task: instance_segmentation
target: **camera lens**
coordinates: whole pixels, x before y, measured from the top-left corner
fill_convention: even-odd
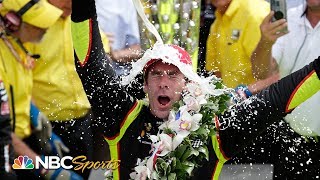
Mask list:
[[[280,20],[280,19],[284,18],[284,14],[280,11],[276,11],[274,15],[274,17],[276,20]]]

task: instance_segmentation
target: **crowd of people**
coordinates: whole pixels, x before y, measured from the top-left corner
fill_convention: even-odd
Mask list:
[[[120,160],[119,167],[111,171],[112,179],[129,179],[135,177],[150,179],[151,175],[146,171],[131,177],[137,163],[152,155],[155,165],[157,158],[152,145],[152,135],[160,132],[159,126],[164,122],[170,120],[170,111],[177,101],[181,99],[188,83],[192,81],[203,85],[205,77],[213,75],[221,79],[224,85],[234,91],[229,106],[224,113],[215,116],[215,134],[209,138],[207,143],[208,159],[202,162],[201,167],[195,167],[187,177],[191,179],[218,179],[224,164],[273,164],[273,179],[320,179],[320,120],[316,118],[320,100],[320,54],[317,47],[320,41],[320,0],[311,0],[287,1],[287,19],[273,20],[274,12],[270,10],[270,2],[263,0],[202,0],[202,6],[198,62],[198,72],[193,71],[192,58],[184,48],[159,42],[153,48],[142,49],[138,16],[133,2],[126,0],[117,1],[103,0],[0,0],[0,94],[1,98],[0,125],[0,179],[88,179],[92,169],[79,170],[47,169],[20,170],[13,168],[14,159],[21,155],[27,156],[36,163],[36,157],[55,156],[85,156],[88,161]],[[138,79],[128,86],[122,81],[126,76]],[[154,169],[148,167],[148,171],[156,173]],[[232,122],[230,127],[227,122]]]

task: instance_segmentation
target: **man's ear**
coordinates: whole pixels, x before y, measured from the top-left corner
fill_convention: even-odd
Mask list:
[[[144,93],[146,93],[147,95],[147,90],[148,86],[146,80],[144,80],[143,89]]]

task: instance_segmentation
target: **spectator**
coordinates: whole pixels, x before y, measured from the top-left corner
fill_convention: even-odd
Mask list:
[[[48,30],[40,43],[28,43],[27,46],[32,52],[42,55],[35,63],[33,70],[33,88],[32,93],[34,102],[39,108],[49,119],[53,128],[53,132],[60,136],[63,141],[70,150],[70,152],[62,154],[65,156],[68,155],[74,157],[82,155],[86,156],[88,160],[93,160],[93,133],[91,127],[91,122],[92,116],[89,102],[84,91],[80,80],[75,70],[73,54],[73,48],[71,30],[71,22],[70,18],[71,10],[71,0],[51,0],[47,1],[64,12],[60,17]],[[85,179],[89,177],[90,169],[86,169],[84,172],[76,171]],[[95,154],[103,149],[103,144],[99,144],[100,149],[96,149]],[[103,39],[105,44],[107,44],[106,39]]]
[[[96,0],[98,19],[100,26],[102,30],[107,36],[110,42],[110,52],[108,53],[110,56],[112,66],[118,76],[124,76],[128,74],[131,68],[131,62],[135,61],[141,57],[140,34],[138,24],[137,14],[136,13],[135,8],[131,0],[122,0],[118,1],[108,0]],[[139,79],[128,86],[126,88],[130,94],[137,98],[141,98],[145,96],[144,95],[141,85],[143,81],[141,76]]]
[[[14,150],[13,152],[11,133],[12,131],[10,121],[10,112],[8,96],[6,89],[2,80],[3,79],[0,75],[0,104],[1,108],[0,119],[0,152],[0,179],[5,179],[12,180],[17,179],[17,178],[12,170],[11,166],[14,158]],[[5,30],[1,19],[0,32],[0,36],[3,36],[3,33],[5,33]],[[0,70],[0,74],[3,75],[2,68]],[[1,1],[0,2],[0,11],[2,7]],[[2,57],[2,53],[0,50],[0,57]]]
[[[257,47],[252,56],[252,62],[254,67],[254,73],[260,76],[260,78],[266,78],[269,73],[269,69],[280,72],[281,78],[296,71],[310,62],[309,59],[317,56],[320,39],[320,0],[305,0],[306,3],[294,8],[288,10],[287,23],[284,19],[274,22],[270,22],[273,13],[269,14],[261,25],[261,29],[262,37]],[[320,129],[320,123],[317,109],[319,109],[320,94],[319,92],[303,104],[299,106],[289,115],[284,120],[290,124],[291,129],[284,123],[283,131],[287,132],[285,136],[280,136],[279,141],[281,152],[275,161],[275,168],[278,172],[279,179],[285,178],[294,179],[311,179],[319,177],[320,163],[319,141]],[[288,27],[289,33],[281,33],[281,29]],[[273,150],[279,152],[279,149],[274,148]]]
[[[207,42],[206,65],[206,71],[213,71],[218,76],[222,78],[224,83],[229,87],[236,88],[239,84],[248,85],[256,81],[252,74],[252,70],[251,66],[250,57],[260,38],[259,26],[266,15],[268,14],[270,5],[266,2],[262,0],[212,0],[212,4],[216,7],[216,18],[211,27],[210,33]],[[252,87],[250,92],[254,93]]]
[[[111,63],[117,75],[127,75],[131,67],[130,62],[139,59],[141,51],[140,43],[140,39],[137,15],[133,4],[131,0],[122,0],[118,1],[110,0],[96,0],[98,19],[101,28],[103,32],[105,32],[109,39],[110,43],[110,54],[112,62]]]
[[[61,11],[43,0],[39,1],[17,0],[4,0],[2,4],[4,6],[0,9],[2,26],[5,31],[1,35],[0,45],[1,57],[1,77],[5,84],[6,91],[10,93],[9,98],[13,122],[13,132],[16,134],[12,134],[13,144],[17,155],[27,155],[35,161],[35,156],[37,156],[21,139],[25,140],[30,137],[32,129],[35,131],[42,131],[44,132],[39,134],[45,134],[46,139],[41,139],[46,141],[50,138],[51,150],[61,147],[61,142],[51,131],[50,126],[48,126],[47,118],[37,111],[33,114],[34,106],[30,106],[31,102],[32,75],[31,70],[33,66],[34,59],[37,56],[32,54],[21,44],[24,42],[39,42],[42,38],[47,28],[54,24],[57,19],[61,15]],[[78,176],[67,171],[61,169],[57,170],[41,170],[37,171],[37,174],[49,179],[54,174],[59,176],[64,175],[65,177]],[[27,176],[23,176],[23,178],[28,178]]]

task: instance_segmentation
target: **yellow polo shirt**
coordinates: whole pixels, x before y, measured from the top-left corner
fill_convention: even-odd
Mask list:
[[[41,56],[36,62],[33,71],[33,86],[32,97],[35,104],[40,110],[42,112],[46,114],[51,121],[57,120],[62,121],[72,120],[71,119],[83,117],[87,113],[90,108],[90,105],[83,88],[75,68],[71,30],[71,19],[69,17],[65,19],[60,18],[53,26],[48,29],[41,43],[34,44],[28,43],[26,45],[31,52],[39,54]],[[104,36],[104,41],[107,41]]]
[[[12,104],[14,104],[15,118],[15,134],[20,138],[24,138],[30,136],[31,132],[30,119],[30,108],[32,85],[32,73],[31,69],[25,68],[15,57],[7,46],[1,38],[0,41],[0,61],[1,59],[0,68],[0,76],[3,81],[5,85],[6,90],[9,97],[11,116],[13,118],[13,112]],[[10,41],[18,55],[23,64],[26,60],[25,52],[24,54],[21,49],[15,42],[15,41],[9,38]],[[12,86],[13,94],[13,100],[12,95],[10,91],[10,85]]]
[[[227,10],[223,15],[216,11],[216,18],[211,27],[207,42],[206,63],[206,71],[219,71],[225,85],[234,88],[240,84],[245,84],[247,85],[256,81],[252,73],[251,61],[250,58],[261,37],[260,29],[260,25],[265,17],[267,16],[270,11],[269,3],[263,0],[232,0]]]

